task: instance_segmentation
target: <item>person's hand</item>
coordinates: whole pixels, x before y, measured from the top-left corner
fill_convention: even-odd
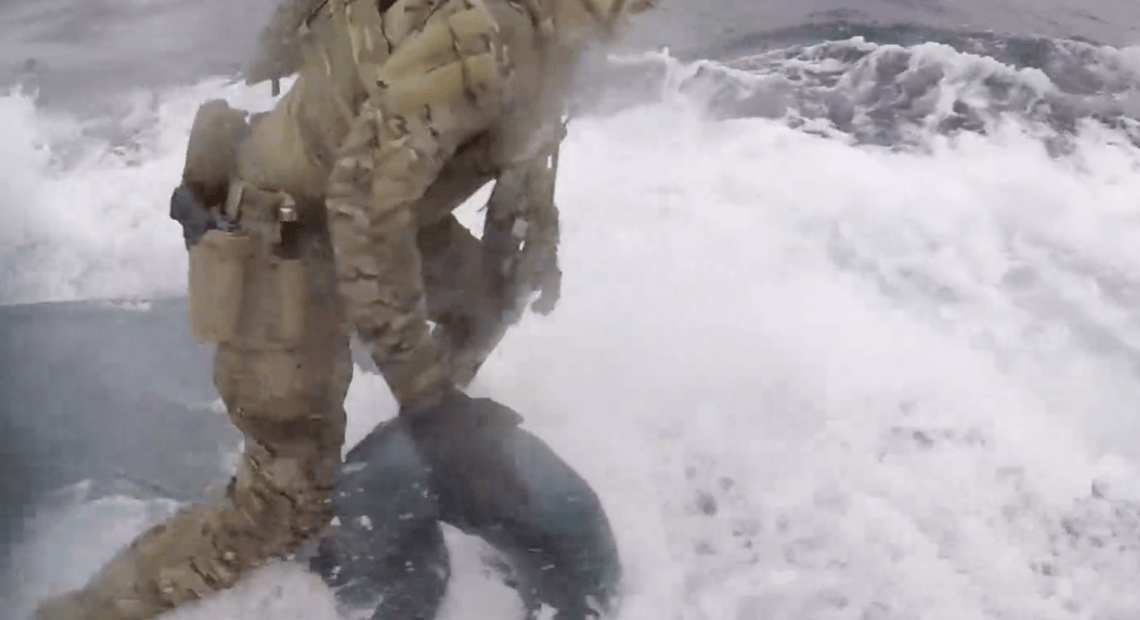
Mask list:
[[[444,510],[458,515],[472,525],[509,514],[529,500],[525,480],[514,461],[514,431],[522,423],[522,417],[512,409],[487,398],[471,398],[456,388],[448,387],[429,402],[402,407],[400,415],[406,422],[419,451],[431,469],[433,482]]]

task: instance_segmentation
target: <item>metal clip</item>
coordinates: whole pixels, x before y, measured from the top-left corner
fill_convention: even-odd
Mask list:
[[[245,185],[241,180],[233,180],[230,185],[226,201],[222,216],[230,223],[236,223],[241,215],[241,204],[244,197]]]
[[[292,196],[286,193],[281,193],[281,205],[278,211],[278,217],[281,222],[296,222],[298,218],[296,210],[296,203]]]

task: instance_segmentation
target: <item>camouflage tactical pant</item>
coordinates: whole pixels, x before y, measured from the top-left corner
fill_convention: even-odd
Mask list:
[[[107,564],[82,590],[44,604],[36,613],[39,620],[147,620],[182,604],[234,586],[246,572],[316,536],[334,517],[331,496],[344,439],[345,417],[343,404],[353,371],[327,230],[323,222],[308,225],[298,238],[298,249],[304,268],[307,291],[303,335],[298,347],[288,352],[226,345],[218,347],[214,362],[214,380],[232,421],[245,437],[245,452],[227,495],[222,502],[189,506],[141,535]],[[481,334],[501,334],[490,318],[481,270],[479,242],[451,216],[420,230],[419,241],[431,320],[446,328],[453,345],[460,346]],[[475,369],[486,355],[467,355]],[[254,267],[252,285],[255,289],[257,274],[267,270]],[[271,262],[276,259],[260,255],[256,260]]]

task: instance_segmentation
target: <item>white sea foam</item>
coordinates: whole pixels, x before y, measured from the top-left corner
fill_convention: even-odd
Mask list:
[[[686,99],[670,100],[572,124],[557,193],[563,214],[564,300],[551,318],[528,316],[497,350],[474,387],[524,411],[531,427],[597,486],[616,528],[628,571],[623,619],[925,618],[1034,620],[1136,617],[1140,612],[1135,586],[1140,557],[1135,507],[1113,511],[1113,502],[1140,501],[1136,480],[1139,325],[1134,309],[1140,293],[1140,152],[1104,129],[1085,129],[1070,156],[1051,159],[1036,136],[1013,123],[1000,124],[988,136],[930,137],[922,153],[861,146],[796,131],[775,120],[708,121]],[[113,295],[178,294],[184,280],[184,252],[176,225],[166,218],[166,198],[178,174],[190,120],[198,101],[223,94],[236,105],[266,107],[269,100],[237,86],[211,82],[159,95],[129,157],[90,145],[66,167],[53,166],[50,146],[75,126],[45,117],[21,94],[0,99],[0,155],[9,169],[0,185],[8,225],[2,229],[3,300],[10,302]],[[145,523],[144,503],[121,499],[45,518],[20,557],[36,559],[25,593],[41,596],[52,579],[73,586]],[[275,565],[208,603],[171,615],[180,620],[335,618],[330,593],[295,566]],[[444,620],[498,616],[514,608],[512,596],[461,570],[445,604]],[[381,380],[358,373],[348,402],[356,440],[393,407]],[[485,192],[464,207],[470,220]]]

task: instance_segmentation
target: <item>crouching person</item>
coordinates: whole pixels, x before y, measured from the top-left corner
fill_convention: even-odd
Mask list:
[[[79,590],[46,602],[36,611],[36,620],[144,620],[233,586],[250,570],[318,535],[333,519],[332,495],[344,437],[344,400],[351,375],[349,332],[354,330],[386,379],[417,452],[444,479],[465,479],[482,503],[524,504],[530,487],[513,462],[514,455],[467,436],[472,425],[506,438],[516,432],[518,415],[492,402],[469,399],[460,392],[518,314],[518,301],[540,291],[548,311],[557,293],[557,217],[549,190],[560,139],[568,71],[588,44],[613,38],[633,13],[649,7],[644,0],[285,0],[266,31],[265,54],[250,70],[250,83],[298,74],[294,84],[271,111],[254,120],[218,101],[203,106],[195,123],[182,184],[172,197],[172,215],[182,223],[190,257],[191,320],[197,336],[215,344],[214,378],[231,420],[245,436],[245,452],[228,500],[188,507],[139,536]],[[482,246],[455,221],[451,213],[485,183],[499,178]]]

